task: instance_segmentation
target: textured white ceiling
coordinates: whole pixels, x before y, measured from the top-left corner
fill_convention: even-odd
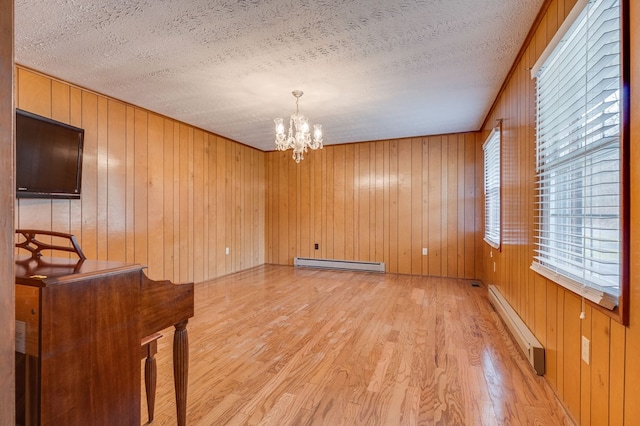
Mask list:
[[[222,0],[15,0],[16,62],[87,88],[135,104],[263,150],[274,150],[272,118],[289,116],[295,108],[292,89],[304,90],[299,109],[313,123],[323,123],[325,144],[353,142],[478,130],[544,0]]]

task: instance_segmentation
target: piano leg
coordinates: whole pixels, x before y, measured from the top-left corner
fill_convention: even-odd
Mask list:
[[[173,356],[174,378],[177,412],[177,422],[178,426],[186,426],[186,420],[187,384],[188,378],[188,336],[186,327],[189,320],[187,320],[175,325],[175,329],[173,345]]]
[[[157,339],[162,336],[158,333],[156,338],[145,345],[146,358],[145,359],[145,385],[148,415],[148,423],[152,423],[154,418],[155,395],[156,391],[157,373],[157,365],[155,355],[157,352]]]

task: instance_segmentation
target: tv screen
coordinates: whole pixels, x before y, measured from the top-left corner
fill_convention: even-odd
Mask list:
[[[84,136],[84,130],[20,110],[16,110],[16,197],[45,198],[80,198],[81,186],[82,159]]]

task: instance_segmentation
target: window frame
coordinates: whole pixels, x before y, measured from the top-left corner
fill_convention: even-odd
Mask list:
[[[620,221],[620,273],[618,305],[611,310],[587,299],[587,303],[596,309],[606,314],[626,326],[629,320],[630,264],[630,116],[629,84],[630,80],[630,43],[629,0],[620,0],[620,134],[619,138],[620,148],[620,203],[619,207]],[[534,79],[542,65],[551,54],[582,11],[588,4],[590,0],[579,0],[547,47],[531,70],[531,77]],[[542,275],[582,297],[580,293],[562,283],[563,279],[557,273],[554,278],[553,273]],[[538,263],[533,259],[532,269],[538,273],[541,273],[533,266]],[[536,236],[540,229],[536,228],[533,232]]]
[[[502,138],[501,123],[497,127],[493,128],[488,136],[482,146],[483,152],[483,184],[484,206],[484,234],[483,238],[485,242],[495,249],[500,250],[502,239]],[[492,152],[496,148],[491,145],[497,143],[497,151],[498,159],[490,164],[487,161],[488,157],[487,153]],[[497,210],[497,224],[496,229],[492,232],[490,212]],[[498,191],[493,196],[489,196],[493,192],[488,190],[488,182],[497,182],[497,188],[491,188]],[[497,239],[492,238],[493,232],[497,233]],[[492,166],[498,169],[487,170]]]

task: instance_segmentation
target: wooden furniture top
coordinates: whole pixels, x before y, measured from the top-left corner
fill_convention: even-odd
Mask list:
[[[81,282],[93,278],[105,277],[125,272],[140,271],[145,267],[139,264],[130,264],[122,262],[91,260],[87,260],[73,235],[43,230],[20,229],[16,231],[19,241],[14,245],[18,248],[28,251],[30,255],[21,254],[16,256],[15,267],[15,283],[39,287],[47,287],[75,282]],[[175,284],[167,280],[155,281],[141,273],[140,288],[141,292],[140,309],[141,324],[143,335],[151,334],[165,328],[182,322],[193,316],[193,283]],[[64,258],[42,256],[42,251],[60,251],[71,254]],[[77,259],[71,255],[76,254]],[[53,242],[47,243],[47,239]]]
[[[121,262],[89,260],[81,260],[69,258],[45,257],[43,256],[36,258],[26,255],[17,255],[15,263],[15,283],[20,284],[43,287],[72,282],[85,280],[92,277],[102,277],[128,271],[141,270],[145,267],[138,264],[129,264]]]
[[[16,229],[17,240],[14,247],[31,253],[29,255],[22,253],[15,256],[15,279],[17,284],[45,287],[57,284],[86,280],[91,277],[101,277],[128,271],[141,270],[143,266],[136,264],[128,264],[122,262],[87,260],[74,235],[60,232],[28,229]],[[43,256],[43,252],[61,252],[66,253],[68,257],[51,257]]]
[[[26,255],[16,256],[15,283],[39,287],[46,287],[84,281],[94,278],[99,278],[131,271],[141,271],[140,292],[141,296],[139,312],[143,336],[153,333],[186,320],[194,315],[194,290],[193,283],[175,284],[167,280],[154,281],[148,278],[142,271],[145,267],[139,264],[130,264],[121,262],[89,260],[78,260],[69,258],[41,257],[36,258]]]

